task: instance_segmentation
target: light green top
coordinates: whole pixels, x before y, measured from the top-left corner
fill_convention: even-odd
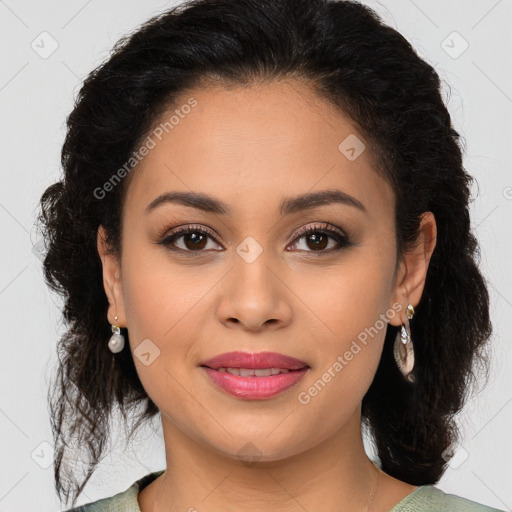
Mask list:
[[[483,505],[452,494],[447,494],[436,487],[431,485],[424,485],[419,487],[394,506],[389,512],[504,512],[504,511]],[[126,490],[111,497],[98,500],[93,502],[64,512],[141,512],[137,499],[138,493],[165,471],[161,470],[144,476],[135,482]]]

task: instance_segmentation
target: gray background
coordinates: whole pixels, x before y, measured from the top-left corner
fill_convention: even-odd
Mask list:
[[[48,291],[43,280],[34,220],[40,195],[47,186],[58,179],[60,171],[60,149],[64,138],[65,118],[72,108],[74,97],[86,75],[106,58],[114,42],[151,16],[174,4],[164,1],[30,1],[0,0],[0,64],[1,154],[0,223],[2,243],[0,274],[1,353],[0,364],[0,511],[61,510],[53,488],[52,443],[46,400],[48,380],[56,365],[55,344],[63,329],[60,317],[60,299]],[[512,0],[449,0],[365,2],[383,15],[385,21],[402,33],[425,59],[434,65],[445,83],[444,91],[455,127],[466,140],[465,167],[477,179],[471,211],[474,230],[481,244],[483,272],[490,282],[493,325],[491,376],[487,387],[469,401],[460,418],[464,436],[451,465],[437,486],[444,490],[502,509],[511,510],[512,412],[512,358],[510,346],[512,327],[511,231],[512,205],[511,143],[512,81],[510,54],[511,43]],[[81,504],[123,491],[140,476],[165,466],[163,441],[158,421],[144,430],[129,452],[118,447],[102,462],[80,498]]]

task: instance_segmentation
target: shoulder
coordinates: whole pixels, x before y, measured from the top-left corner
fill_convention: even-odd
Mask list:
[[[65,511],[66,512],[141,512],[138,503],[137,497],[139,492],[147,485],[153,481],[165,471],[161,470],[146,475],[134,482],[129,488],[113,496],[105,498],[76,507]]]
[[[425,485],[419,487],[396,505],[390,512],[428,512],[432,511],[439,512],[504,512],[504,511],[481,504],[453,494],[449,494],[432,485]]]

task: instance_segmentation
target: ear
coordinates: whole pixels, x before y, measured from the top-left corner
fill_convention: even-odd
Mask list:
[[[123,328],[127,326],[124,306],[120,264],[117,256],[112,253],[109,249],[106,230],[101,224],[97,233],[97,249],[102,262],[103,278],[103,283],[106,295],[109,303],[108,312],[108,322],[112,324],[116,324]],[[118,318],[116,322],[115,318],[116,314]]]
[[[422,216],[417,240],[415,246],[409,251],[404,254],[403,259],[399,264],[394,288],[392,296],[392,304],[399,303],[402,307],[399,314],[389,319],[389,323],[396,326],[406,323],[406,310],[408,303],[415,307],[419,304],[424,288],[430,259],[435,247],[437,238],[437,230],[435,218],[432,212],[425,212]]]

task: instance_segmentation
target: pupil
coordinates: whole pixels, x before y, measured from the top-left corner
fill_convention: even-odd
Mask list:
[[[204,247],[204,240],[205,242],[206,237],[204,235],[196,233],[189,233],[191,234],[185,235],[185,240],[193,241],[192,242],[192,249],[200,249]],[[189,245],[186,242],[187,248],[191,249],[190,248]],[[203,243],[202,245],[200,245],[202,241]]]
[[[310,240],[313,240],[314,243],[313,248],[319,249],[324,249],[326,246],[327,237],[325,235],[321,234],[311,234],[309,237]],[[317,242],[321,241],[320,242],[320,243]]]

